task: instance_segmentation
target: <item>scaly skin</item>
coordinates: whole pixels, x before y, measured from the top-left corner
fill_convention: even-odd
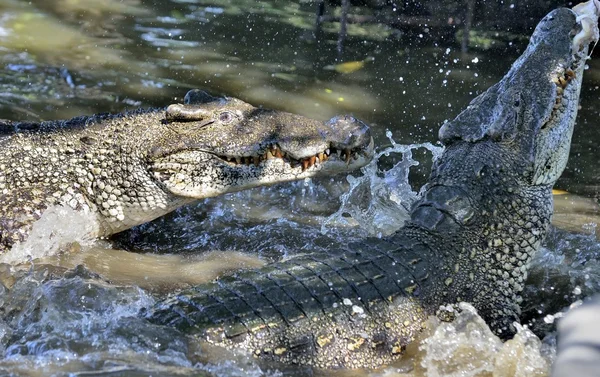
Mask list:
[[[552,214],[552,187],[565,166],[576,115],[588,43],[598,37],[593,33],[582,32],[581,20],[569,9],[559,9],[546,16],[537,27],[528,48],[502,80],[476,99],[454,120],[441,127],[440,138],[447,148],[435,164],[422,197],[413,207],[410,221],[393,236],[383,239],[371,239],[323,254],[312,254],[295,257],[259,270],[240,273],[183,292],[160,303],[145,315],[153,322],[173,326],[202,340],[231,348],[241,348],[268,360],[327,368],[339,367],[352,368],[377,367],[394,361],[422,328],[428,315],[434,314],[451,320],[458,302],[471,302],[494,331],[505,338],[514,333],[513,322],[518,320],[520,295],[528,264],[546,234]],[[598,19],[596,10],[587,19]]]
[[[91,236],[107,236],[159,217],[191,201],[258,186],[353,170],[367,163],[372,153],[372,140],[368,127],[357,119],[347,116],[337,117],[325,123],[288,113],[258,108],[234,98],[214,98],[201,91],[190,91],[182,104],[171,105],[166,109],[142,110],[114,115],[99,115],[36,124],[5,121],[0,124],[0,254],[26,240],[34,222],[41,218],[47,209],[59,205],[90,214],[97,224]]]

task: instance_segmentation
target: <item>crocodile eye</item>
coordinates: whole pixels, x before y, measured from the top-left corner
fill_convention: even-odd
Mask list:
[[[219,120],[223,123],[228,123],[232,121],[234,117],[233,116],[231,112],[225,111],[227,112],[222,112],[219,116]]]

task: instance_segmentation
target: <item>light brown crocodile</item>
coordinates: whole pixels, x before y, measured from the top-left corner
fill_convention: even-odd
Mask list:
[[[364,123],[350,116],[340,116],[324,122],[285,112],[258,108],[235,98],[216,98],[195,89],[187,94],[183,104],[175,104],[163,109],[140,110],[113,115],[107,114],[79,117],[70,120],[36,123],[0,122],[0,255],[17,243],[25,242],[34,224],[49,208],[64,207],[87,214],[96,222],[92,236],[101,237],[113,234],[161,216],[180,206],[196,200],[259,186],[352,170],[366,164],[372,155],[373,143],[369,129]]]

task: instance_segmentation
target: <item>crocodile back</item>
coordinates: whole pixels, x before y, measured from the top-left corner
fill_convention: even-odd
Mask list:
[[[391,361],[400,355],[404,347],[422,327],[428,311],[414,300],[420,294],[422,284],[427,281],[430,270],[423,255],[431,251],[417,245],[407,248],[384,240],[372,239],[360,244],[349,245],[347,249],[299,256],[253,271],[246,271],[180,293],[153,310],[148,316],[153,322],[172,326],[218,345],[242,347],[263,358],[279,361],[306,364],[321,367],[380,365]]]

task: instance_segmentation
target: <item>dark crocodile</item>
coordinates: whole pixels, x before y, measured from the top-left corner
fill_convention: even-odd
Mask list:
[[[82,221],[81,213],[90,215],[82,219],[91,223],[90,236],[106,236],[159,217],[186,203],[199,199],[259,186],[352,170],[364,165],[371,158],[372,140],[368,126],[351,116],[342,116],[323,122],[284,112],[257,108],[236,98],[216,98],[196,89],[187,93],[183,104],[174,104],[165,109],[140,110],[116,115],[104,114],[61,121],[26,123],[4,121],[0,123],[0,254],[27,239],[35,222],[55,208],[72,208],[73,222]]]
[[[443,125],[438,134],[446,149],[435,163],[421,198],[413,205],[410,221],[394,235],[381,239],[371,238],[328,253],[310,253],[290,258],[258,270],[242,272],[179,293],[161,302],[144,315],[153,322],[175,327],[199,340],[231,348],[243,349],[267,360],[326,368],[339,367],[352,368],[377,367],[394,361],[423,327],[428,316],[434,314],[450,320],[461,301],[471,302],[494,331],[505,338],[514,333],[514,322],[519,320],[521,296],[528,264],[545,236],[552,214],[552,187],[566,164],[578,106],[578,100],[589,42],[598,38],[596,31],[597,11],[593,6],[580,16],[568,9],[558,9],[547,15],[537,27],[526,50],[501,81],[476,98],[456,119]]]

